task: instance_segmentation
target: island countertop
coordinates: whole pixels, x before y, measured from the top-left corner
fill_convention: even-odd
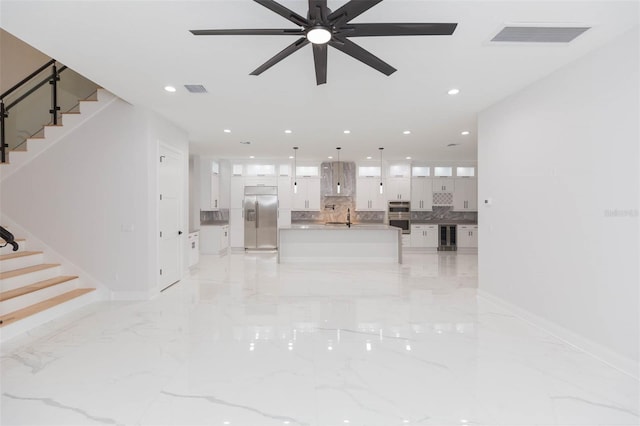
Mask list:
[[[401,228],[391,226],[382,224],[352,224],[350,228],[345,224],[293,224],[286,227],[279,228],[281,229],[314,230],[325,230],[329,231],[334,230],[400,230]]]
[[[298,225],[294,224],[288,227],[279,228],[278,260],[280,263],[301,262],[365,262],[388,263],[402,263],[402,232],[401,228],[380,224],[352,224],[351,228],[343,224],[312,224]]]

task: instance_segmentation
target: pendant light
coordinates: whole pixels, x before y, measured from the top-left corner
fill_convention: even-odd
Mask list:
[[[339,194],[341,193],[340,176],[340,153],[341,147],[336,147],[337,151],[338,167],[338,179],[336,191],[338,195]]]
[[[383,170],[382,155],[383,147],[381,147],[379,148],[380,152],[380,186],[379,188],[380,194],[383,194]]]
[[[293,188],[294,194],[297,194],[297,153],[298,147],[296,146],[297,147],[293,147],[294,151],[294,186]]]

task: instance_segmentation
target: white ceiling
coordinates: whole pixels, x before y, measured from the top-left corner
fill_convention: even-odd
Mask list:
[[[370,154],[377,160],[379,147],[384,147],[385,159],[398,159],[410,156],[417,160],[476,160],[476,113],[638,25],[638,1],[476,1],[385,0],[352,22],[458,22],[458,28],[452,36],[364,37],[351,39],[399,70],[388,77],[330,47],[327,85],[316,86],[311,47],[307,46],[260,75],[252,77],[248,74],[297,38],[290,36],[193,36],[188,29],[243,28],[296,28],[293,24],[251,0],[165,1],[57,1],[3,0],[0,4],[0,26],[16,36],[86,76],[131,103],[151,108],[188,132],[194,152],[229,158],[284,158],[292,153],[292,146],[299,146],[298,159],[322,159],[335,154],[335,147],[342,146],[341,160],[359,160]],[[527,23],[589,26],[593,27],[569,44],[492,43],[488,41],[505,25]],[[307,1],[281,0],[284,5],[306,17]],[[183,84],[204,84],[209,94],[189,94]],[[328,0],[329,8],[336,10],[345,1]],[[163,91],[164,85],[178,86],[178,92],[171,94]],[[457,97],[446,94],[453,87],[461,89]],[[469,137],[459,134],[469,129]]]

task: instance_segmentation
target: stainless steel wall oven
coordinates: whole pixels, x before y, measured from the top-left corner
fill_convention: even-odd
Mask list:
[[[390,201],[388,204],[388,222],[389,226],[397,227],[402,229],[402,234],[410,234],[410,202],[406,201]]]

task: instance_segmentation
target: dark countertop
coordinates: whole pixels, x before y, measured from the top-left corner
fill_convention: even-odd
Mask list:
[[[229,222],[227,221],[221,221],[211,220],[213,221],[209,221],[203,222],[201,221],[200,225],[201,227],[206,226],[224,226],[229,224]]]
[[[417,220],[411,220],[410,224],[432,224],[439,225],[437,224],[455,225],[459,224],[464,225],[477,225],[477,221],[462,220],[440,219],[430,220],[425,221]]]

